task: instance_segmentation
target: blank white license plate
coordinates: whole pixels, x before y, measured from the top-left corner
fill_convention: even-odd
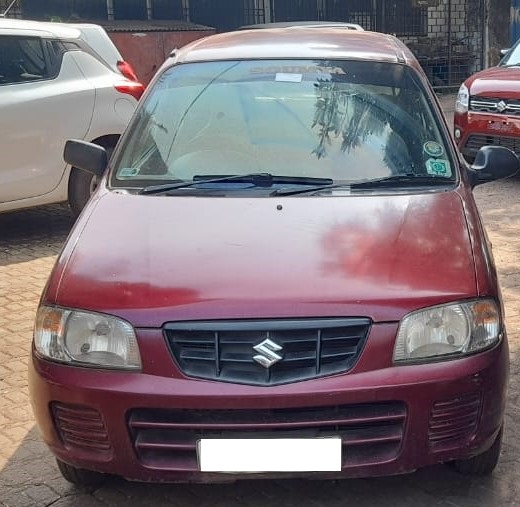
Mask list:
[[[334,472],[341,471],[342,452],[341,437],[331,438],[299,439],[203,439],[198,442],[198,454],[201,472],[248,473],[275,472]]]

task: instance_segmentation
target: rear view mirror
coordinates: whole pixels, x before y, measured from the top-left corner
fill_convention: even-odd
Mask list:
[[[520,170],[520,161],[517,155],[507,148],[499,146],[483,146],[477,153],[475,160],[470,169],[470,175],[472,186],[496,180],[514,176]]]
[[[64,151],[64,159],[66,163],[74,167],[91,173],[100,177],[104,174],[108,163],[108,156],[106,150],[102,147],[98,145],[79,140],[67,140]]]

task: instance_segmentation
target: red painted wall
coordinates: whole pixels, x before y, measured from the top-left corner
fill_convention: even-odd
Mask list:
[[[155,31],[147,32],[113,32],[107,31],[110,37],[123,56],[123,58],[131,64],[136,72],[138,77],[145,85],[148,84],[158,68],[169,55],[173,49],[181,47],[195,40],[215,33],[215,29],[209,29],[205,30],[174,31],[162,32]]]

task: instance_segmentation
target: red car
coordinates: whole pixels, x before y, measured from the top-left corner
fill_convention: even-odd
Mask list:
[[[87,485],[111,473],[138,481],[226,481],[244,477],[360,477],[405,473],[434,463],[453,462],[462,473],[489,474],[496,465],[500,449],[508,373],[508,350],[502,305],[492,255],[472,194],[473,186],[517,172],[517,156],[503,147],[483,147],[471,169],[460,159],[429,83],[408,48],[390,35],[333,28],[246,30],[213,36],[174,53],[153,79],[106,172],[107,156],[103,148],[80,141],[69,141],[64,154],[69,164],[105,177],[72,231],[47,284],[37,316],[29,378],[33,408],[42,435],[68,481]]]
[[[502,146],[508,148],[520,155],[520,46],[518,42],[504,57],[497,67],[493,67],[477,73],[470,77],[462,84],[457,97],[454,119],[454,135],[461,152],[468,161],[473,162],[481,146]]]

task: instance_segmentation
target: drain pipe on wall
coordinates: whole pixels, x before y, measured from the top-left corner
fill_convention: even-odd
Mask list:
[[[483,69],[490,67],[490,54],[489,31],[489,13],[490,9],[489,6],[490,0],[482,1],[481,6],[483,12],[481,29],[482,37],[481,67]]]

